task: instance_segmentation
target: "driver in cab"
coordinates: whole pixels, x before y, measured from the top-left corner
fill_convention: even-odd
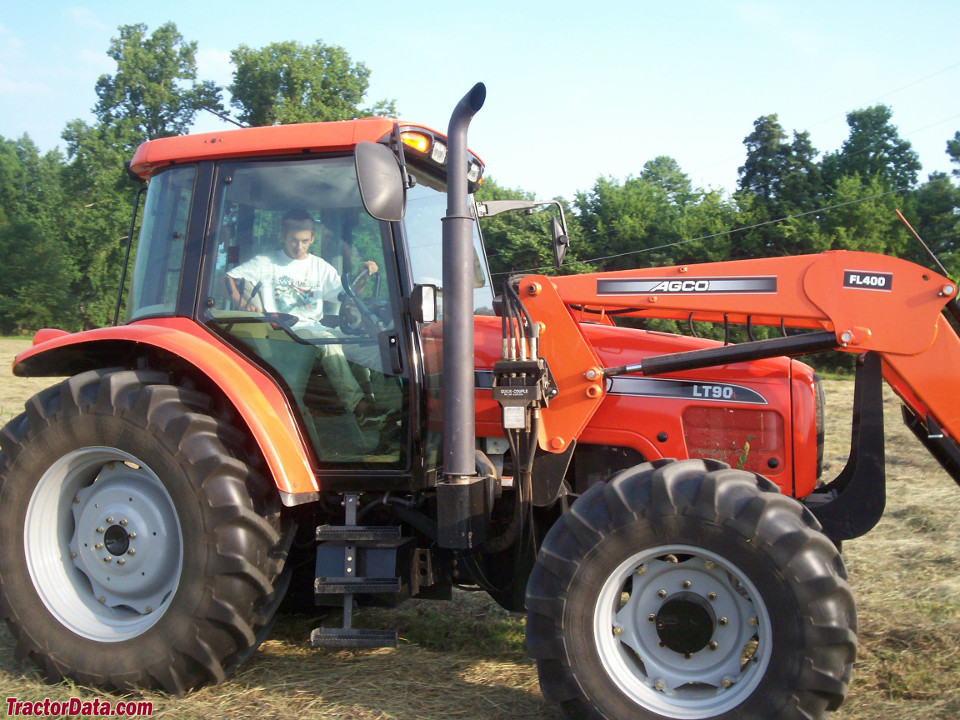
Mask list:
[[[287,313],[298,318],[297,334],[305,338],[335,337],[322,323],[324,300],[337,301],[342,290],[340,274],[327,261],[308,252],[316,237],[316,222],[309,213],[299,208],[286,212],[281,222],[281,248],[272,253],[258,255],[228,271],[224,277],[225,287],[234,306],[242,310]],[[323,370],[330,379],[342,404],[359,418],[366,412],[368,401],[350,369],[340,344],[320,344],[319,348]],[[359,276],[355,290],[361,292],[368,276],[376,273],[379,269],[374,261],[369,260],[360,264],[367,272]],[[245,300],[237,283],[241,279],[255,288],[254,293]]]

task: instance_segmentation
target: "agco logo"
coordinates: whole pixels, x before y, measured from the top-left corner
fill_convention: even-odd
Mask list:
[[[682,281],[672,280],[664,280],[650,289],[651,293],[687,293],[710,292],[710,280],[686,280]]]
[[[777,278],[773,276],[760,276],[758,277],[707,277],[682,279],[672,278],[600,278],[597,282],[597,291],[598,295],[679,294],[772,294],[777,292]]]

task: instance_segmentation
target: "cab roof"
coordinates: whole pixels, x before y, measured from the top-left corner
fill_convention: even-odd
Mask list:
[[[132,172],[146,180],[159,169],[170,165],[208,160],[322,152],[349,152],[361,141],[378,142],[390,133],[396,120],[379,117],[345,121],[256,127],[157,139],[143,142],[135,153],[130,166]],[[442,133],[425,128],[439,137],[443,137]],[[406,123],[401,123],[401,128],[412,127]]]

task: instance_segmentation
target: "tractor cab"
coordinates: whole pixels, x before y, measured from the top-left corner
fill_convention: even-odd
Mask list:
[[[438,320],[442,315],[441,222],[446,206],[444,137],[424,128],[404,128],[400,135],[409,167],[404,221],[392,222],[374,219],[363,206],[354,155],[339,148],[341,126],[353,125],[357,134],[397,146],[394,128],[384,120],[316,125],[310,148],[301,150],[303,127],[285,135],[286,128],[237,130],[197,143],[194,162],[183,162],[185,137],[145,144],[132,165],[150,180],[126,310],[128,324],[168,316],[190,317],[267,373],[289,399],[317,470],[346,478],[358,471],[399,478],[399,488],[419,485],[438,468],[441,443],[439,418],[427,417],[440,410],[428,398],[439,394],[440,351],[423,346],[439,343],[440,332],[432,332],[411,313],[411,296],[420,297],[420,288],[436,289]],[[493,294],[478,229],[474,230],[473,282],[475,313],[493,315]],[[166,167],[156,157],[167,143],[180,143],[178,163]],[[250,135],[260,136],[258,156],[245,155],[235,147]],[[474,188],[483,166],[471,158]],[[262,139],[267,129],[276,140],[265,148]]]

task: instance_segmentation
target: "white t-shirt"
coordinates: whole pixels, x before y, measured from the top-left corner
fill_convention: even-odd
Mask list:
[[[250,299],[251,304],[260,305],[259,294],[263,296],[264,311],[290,313],[306,323],[318,323],[323,316],[323,300],[336,301],[342,289],[339,273],[322,258],[311,254],[302,260],[288,257],[282,249],[268,255],[258,255],[230,270],[227,274],[234,279],[244,278],[249,283],[262,282],[262,287],[258,296]]]

